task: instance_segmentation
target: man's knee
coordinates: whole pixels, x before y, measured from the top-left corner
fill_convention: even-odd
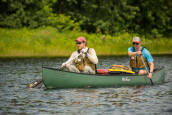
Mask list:
[[[138,74],[141,75],[147,74],[146,70],[140,70]]]

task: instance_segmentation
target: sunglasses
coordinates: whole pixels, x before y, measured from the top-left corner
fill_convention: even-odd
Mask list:
[[[76,42],[76,44],[81,44],[83,42]]]
[[[137,43],[133,42],[133,45],[139,45],[139,43]]]

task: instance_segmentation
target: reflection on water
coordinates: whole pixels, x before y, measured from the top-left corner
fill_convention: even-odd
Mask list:
[[[150,113],[155,114],[170,114],[172,111],[172,74],[172,67],[171,63],[172,61],[172,57],[155,57],[155,66],[160,66],[164,65],[167,72],[165,83],[161,85],[152,86],[130,87],[107,88],[73,89],[47,90],[45,88],[37,89],[30,89],[26,88],[27,84],[36,79],[41,79],[42,65],[56,68],[60,66],[62,62],[66,61],[66,58],[42,59],[0,59],[0,114],[4,115],[5,114],[64,114],[90,114],[94,115],[115,114],[146,114]],[[104,58],[99,58],[98,68],[107,68],[114,64],[119,64],[128,65],[128,57],[108,57]]]

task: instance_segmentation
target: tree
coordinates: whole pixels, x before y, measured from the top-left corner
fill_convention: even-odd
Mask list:
[[[24,26],[32,28],[39,27],[41,25],[47,24],[46,23],[46,19],[48,15],[49,17],[50,11],[49,13],[49,8],[47,6],[47,2],[43,0],[3,0],[1,1],[0,2],[0,27],[8,27],[17,28],[24,27]]]

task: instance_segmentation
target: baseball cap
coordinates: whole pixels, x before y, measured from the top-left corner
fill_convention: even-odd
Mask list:
[[[141,42],[141,39],[138,37],[134,37],[132,42],[139,43]]]
[[[86,41],[85,37],[81,36],[79,37],[74,41],[79,42],[86,42]]]

